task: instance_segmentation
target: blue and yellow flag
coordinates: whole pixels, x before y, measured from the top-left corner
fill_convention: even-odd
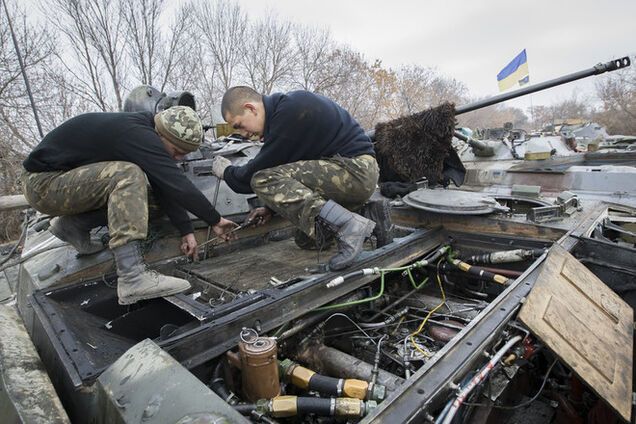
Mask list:
[[[529,81],[529,71],[527,61],[526,51],[525,49],[517,56],[497,74],[497,78],[500,91],[504,91],[518,84],[520,86],[527,84]]]

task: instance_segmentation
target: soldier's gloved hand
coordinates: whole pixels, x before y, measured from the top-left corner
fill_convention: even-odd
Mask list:
[[[213,159],[212,166],[212,173],[216,176],[221,179],[223,179],[224,172],[227,167],[231,165],[231,161],[221,156],[217,156]]]
[[[252,210],[249,215],[244,224],[249,224],[253,223],[258,226],[263,225],[270,221],[273,214],[273,211],[266,207],[260,207]]]

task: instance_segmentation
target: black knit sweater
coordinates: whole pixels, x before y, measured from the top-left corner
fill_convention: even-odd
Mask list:
[[[229,166],[224,173],[224,180],[237,193],[253,193],[250,184],[251,179],[256,171],[302,160],[314,160],[336,156],[353,157],[366,154],[375,155],[372,142],[357,122],[348,112],[333,101],[323,96],[305,91],[295,91],[285,94],[278,93],[263,97],[265,112],[264,145],[256,157],[243,166]]]
[[[191,233],[193,228],[186,211],[189,211],[210,225],[216,225],[221,217],[208,200],[189,180],[168,153],[154,128],[153,115],[147,111],[137,113],[88,113],[72,118],[48,133],[23,163],[24,168],[30,172],[65,171],[89,164],[107,161],[124,161],[136,164],[144,171],[147,176],[155,196],[170,219],[183,235]]]

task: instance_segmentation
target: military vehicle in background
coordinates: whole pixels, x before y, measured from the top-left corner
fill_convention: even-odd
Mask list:
[[[265,226],[240,229],[239,239],[225,244],[213,238],[205,224],[195,220],[195,231],[201,247],[199,262],[189,262],[178,250],[179,235],[166,220],[152,221],[144,258],[155,270],[189,279],[193,289],[183,294],[122,306],[117,303],[115,270],[109,250],[83,258],[47,230],[50,217],[39,215],[29,218],[20,264],[19,282],[13,303],[0,306],[1,412],[7,422],[44,423],[325,423],[518,422],[530,416],[542,422],[632,420],[633,306],[636,302],[636,207],[633,203],[636,174],[624,172],[612,184],[632,183],[620,199],[604,187],[593,195],[575,185],[581,176],[568,171],[579,166],[597,167],[589,173],[611,177],[597,157],[584,155],[587,165],[566,163],[568,158],[525,159],[532,140],[485,143],[456,132],[469,148],[459,151],[466,172],[462,189],[417,189],[391,201],[389,238],[371,238],[359,260],[344,272],[333,272],[323,265],[331,251],[307,251],[294,246],[292,225],[276,217]],[[240,223],[259,202],[254,196],[236,194],[210,172],[213,157],[220,155],[242,165],[260,150],[259,143],[232,136],[207,140],[199,150],[188,155],[179,165],[222,214]],[[142,87],[126,102],[128,110],[151,110],[189,96],[163,96],[151,87]],[[486,166],[483,154],[509,156]],[[107,228],[97,228],[92,237],[107,240]],[[529,180],[518,184],[517,174]]]

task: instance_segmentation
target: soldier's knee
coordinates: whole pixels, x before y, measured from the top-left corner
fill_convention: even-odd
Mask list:
[[[269,180],[271,176],[270,170],[266,169],[262,170],[256,172],[252,177],[250,181],[250,185],[253,191],[257,194],[266,185]]]
[[[130,184],[141,185],[147,185],[147,179],[146,175],[142,169],[137,165],[133,163],[127,162],[116,162],[115,166],[116,168],[116,174],[119,180],[126,181]]]

